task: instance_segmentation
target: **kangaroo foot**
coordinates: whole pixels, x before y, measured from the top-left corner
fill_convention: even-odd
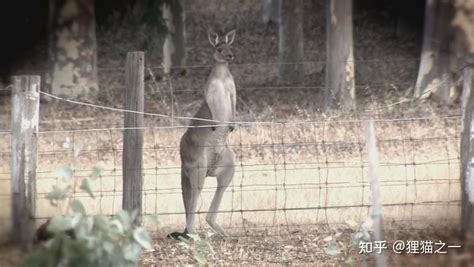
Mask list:
[[[167,237],[175,240],[181,241],[182,238],[186,239],[190,239],[191,238],[188,234],[187,231],[183,231],[185,232],[180,233],[182,232],[173,232],[167,235]]]

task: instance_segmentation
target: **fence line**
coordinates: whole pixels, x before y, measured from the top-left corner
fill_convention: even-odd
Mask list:
[[[316,124],[339,123],[353,123],[362,122],[366,119],[346,119],[338,120],[339,116],[335,116],[333,117],[328,117],[315,120],[303,120],[281,121],[241,121],[236,123],[236,126],[243,127],[261,126],[282,125]],[[40,130],[40,134],[52,133],[81,132],[108,131],[114,131],[132,129],[144,129],[142,130],[151,129],[149,130],[158,129],[167,129],[171,130],[176,129],[199,128],[205,128],[219,126],[227,126],[227,124],[215,124],[213,125],[200,125],[196,126],[188,125],[162,126],[129,127],[120,127],[98,128],[76,129],[64,129],[44,130]],[[434,120],[459,119],[462,115],[452,114],[451,115],[441,116],[421,117],[399,118],[375,118],[374,122],[392,122],[411,121]],[[11,131],[0,131],[0,134],[7,134]],[[358,113],[359,117],[361,115],[371,115]]]
[[[264,126],[266,139],[247,144],[243,135],[251,133],[241,130],[230,145],[239,149],[240,161],[236,163],[235,182],[227,189],[228,200],[219,214],[226,228],[237,231],[239,237],[254,234],[257,228],[264,224],[271,229],[290,229],[300,222],[312,225],[342,225],[336,214],[351,214],[349,218],[357,218],[353,213],[359,213],[361,219],[367,214],[371,203],[366,199],[370,184],[368,179],[358,173],[367,171],[368,165],[365,157],[350,156],[354,159],[348,162],[343,158],[364,148],[364,137],[346,139],[344,134],[332,138],[331,131],[340,125],[346,131],[359,132],[359,124],[366,119],[353,119],[316,121],[270,122],[264,125],[250,124],[244,126]],[[459,122],[459,116],[434,116],[411,118],[374,119],[380,128],[392,124],[390,135],[379,135],[378,146],[387,144],[390,150],[404,151],[405,157],[387,157],[379,161],[379,168],[414,169],[413,177],[403,177],[403,173],[382,174],[380,184],[382,192],[399,192],[408,194],[408,198],[398,197],[389,202],[385,199],[381,207],[392,212],[387,223],[394,223],[390,229],[399,230],[398,224],[407,225],[405,229],[415,229],[420,224],[436,224],[440,218],[435,215],[422,218],[417,211],[422,210],[434,211],[434,215],[446,209],[446,216],[454,216],[461,205],[456,190],[450,194],[441,193],[427,197],[411,195],[415,187],[421,192],[438,188],[445,191],[460,186],[453,169],[459,164],[459,158],[450,152],[459,139],[457,128],[446,133],[443,129]],[[123,151],[119,148],[121,141],[112,131],[122,128],[99,129],[90,135],[91,129],[76,131],[53,130],[40,132],[38,139],[42,142],[39,158],[46,161],[55,154],[59,159],[52,162],[72,164],[75,179],[87,178],[90,171],[85,168],[84,161],[91,162],[104,159],[109,165],[93,185],[97,193],[94,201],[97,212],[105,215],[114,213],[118,208],[113,202],[120,203],[122,194],[121,183],[122,172],[119,160]],[[180,167],[156,161],[180,147],[166,143],[168,139],[159,140],[163,135],[155,130],[161,127],[137,127],[154,131],[152,137],[147,134],[150,145],[144,149],[149,161],[142,170],[144,175],[143,200],[143,216],[157,214],[171,225],[176,225],[176,221],[184,217],[184,211],[175,207],[178,203],[176,199],[181,197],[181,189],[176,183],[169,184],[170,179],[175,179],[179,174]],[[43,189],[37,193],[37,201],[47,206],[45,185],[57,184],[60,180],[49,172],[47,162],[41,162],[37,175]],[[449,145],[449,151],[437,150],[429,153],[435,156],[417,158],[417,149],[431,147],[431,143],[437,146]],[[61,133],[74,134],[67,149],[62,149],[58,135],[52,139],[47,135]],[[264,163],[254,162],[247,157],[247,152],[260,149],[265,153]],[[300,139],[296,136],[289,136],[291,140],[286,140],[287,132],[302,128],[311,134],[310,139]],[[431,169],[438,168],[449,175],[432,177],[418,173],[419,169]],[[412,133],[410,129],[414,125],[433,128],[431,135]],[[340,192],[354,192],[358,196],[339,202],[334,201],[334,194],[349,194]],[[204,187],[200,197],[205,200],[218,188],[212,184]],[[337,160],[327,153],[333,147],[341,148],[341,159]],[[75,190],[73,196],[87,204],[87,194]],[[41,221],[54,213],[39,211],[34,218]],[[205,209],[207,202],[203,201],[196,213],[200,215],[207,213]],[[307,195],[308,202],[294,202],[300,195]],[[264,222],[254,221],[260,214],[269,218]],[[76,147],[84,148],[80,154],[73,156]],[[103,140],[103,146],[91,137],[96,136]],[[256,196],[269,195],[263,200],[257,200]],[[341,176],[338,171],[349,173],[347,177]],[[198,228],[203,229],[204,222],[203,218]],[[306,125],[318,127],[316,132]],[[0,194],[0,199],[6,199],[7,195]],[[263,206],[253,202],[268,203]],[[296,151],[287,150],[296,146]],[[452,222],[448,227],[456,227]],[[292,158],[302,152],[300,157]],[[82,143],[91,147],[82,147]],[[170,135],[175,140],[178,136]],[[164,129],[176,128],[171,126]],[[306,180],[301,176],[308,176]]]
[[[222,122],[215,120],[190,117],[182,116],[173,116],[162,114],[156,113],[142,112],[124,109],[110,107],[78,101],[73,100],[61,97],[40,90],[40,93],[47,96],[58,100],[80,105],[103,109],[112,111],[139,114],[164,118],[171,119],[200,121],[227,124],[227,123],[240,124],[247,124],[250,122]],[[366,112],[374,112],[379,111],[393,107],[401,104],[418,100],[424,98],[428,94],[433,92],[433,88],[423,91],[419,96],[409,98],[405,98],[401,100],[394,103],[389,104],[385,106],[370,110],[366,110]],[[439,87],[450,79],[446,77],[437,83]],[[353,115],[354,112],[347,112],[345,113],[341,113],[336,117],[340,117],[344,115]],[[458,72],[464,71],[464,68],[469,67],[469,65],[465,65],[459,69]],[[196,127],[214,127],[217,125],[202,125]],[[170,100],[173,101],[173,99]]]
[[[164,118],[170,119],[187,120],[202,121],[207,122],[222,123],[226,124],[230,123],[238,125],[241,124],[251,124],[254,122],[244,122],[240,121],[226,122],[217,121],[217,120],[197,118],[194,117],[178,116],[173,117],[173,116],[163,114],[137,111],[110,107],[78,101],[65,98],[42,91],[40,93],[49,97],[59,100],[75,104],[108,110],[112,111],[139,114]],[[379,111],[390,108],[394,106],[413,101],[421,99],[426,95],[432,92],[433,89],[429,89],[422,92],[419,96],[410,98],[406,98],[394,103],[389,104],[383,107],[378,108],[369,110],[366,110],[366,112],[372,112]],[[334,116],[331,118],[341,117],[345,115],[354,115],[354,112],[347,112],[345,113],[340,113],[336,116]],[[219,125],[204,125],[190,126],[193,127],[214,127]],[[442,81],[439,82],[439,86],[447,81],[449,77],[445,77]],[[355,114],[360,114],[360,112]]]
[[[152,116],[171,119],[171,116],[162,114],[154,113],[143,112],[131,110],[123,109],[116,108],[99,105],[78,101],[72,100],[65,98],[60,97],[43,91],[40,92],[40,93],[49,97],[59,100],[75,104],[97,108],[113,111],[122,112]],[[180,117],[176,116],[175,119],[190,120],[202,121],[209,122],[220,122],[220,121],[205,119],[189,117]]]
[[[298,216],[317,223],[325,220],[325,225],[331,225],[332,212],[358,214],[359,222],[371,205],[366,199],[371,184],[364,173],[370,165],[362,152],[365,138],[356,124],[365,121],[379,111],[419,99],[421,97],[407,98],[391,104],[357,113],[343,113],[333,116],[324,114],[320,120],[224,122],[241,126],[230,144],[240,156],[235,165],[236,175],[226,194],[229,198],[219,213],[226,214],[230,226],[239,224],[245,229],[253,228],[252,219],[260,213],[271,227],[283,226],[289,229]],[[149,162],[140,167],[129,167],[129,171],[140,170],[143,176],[143,187],[127,191],[143,194],[143,215],[158,214],[171,217],[184,214],[176,205],[175,196],[180,197],[181,188],[174,180],[179,174],[179,166],[174,166],[179,145],[173,145],[178,136],[155,133],[155,129],[184,129],[192,127],[227,126],[219,121],[187,117],[173,117],[168,115],[111,107],[68,99],[42,91],[42,95],[68,103],[130,114],[184,120],[199,120],[217,123],[213,125],[181,126],[130,127],[40,131],[38,137],[44,150],[39,151],[40,159],[45,160],[36,173],[42,189],[34,196],[45,205],[47,199],[44,187],[61,182],[50,174],[48,164],[63,162],[71,166],[75,179],[89,177],[85,165],[101,160],[106,161],[109,165],[93,184],[98,190],[97,199],[93,202],[99,213],[115,212],[125,189],[121,190],[120,181],[125,168],[120,169],[120,159],[125,153],[117,144],[127,138],[114,138],[112,131],[141,130],[152,130],[152,146],[144,146],[143,157],[148,157]],[[418,220],[425,222],[437,220],[436,216],[421,219],[416,209],[430,207],[445,211],[445,216],[455,214],[461,201],[455,188],[460,183],[453,171],[459,162],[459,157],[454,157],[459,138],[457,127],[453,132],[445,130],[453,119],[456,124],[460,115],[445,115],[411,118],[375,118],[374,122],[380,122],[381,128],[389,124],[397,126],[389,135],[378,139],[378,146],[385,146],[385,158],[379,160],[379,170],[385,167],[386,174],[381,174],[380,187],[395,198],[383,201],[382,208],[402,209],[394,221],[402,221],[408,217],[411,225]],[[72,137],[67,147],[61,146],[62,141],[54,134],[71,133]],[[213,193],[217,186],[205,186],[200,197],[204,199]],[[39,219],[48,216],[48,210],[34,214],[34,218]],[[88,195],[73,189],[73,197],[84,198]],[[261,132],[251,132],[250,126],[262,126]],[[418,124],[423,134],[417,135],[412,128]],[[440,173],[432,177],[430,172],[434,165]],[[257,139],[243,142],[247,139],[260,134],[264,140]],[[427,197],[420,194],[424,190],[433,190]],[[433,152],[417,152],[421,149],[434,148]],[[391,173],[391,167],[399,168],[396,174]],[[205,214],[200,206],[196,213]],[[433,131],[429,137],[424,131]],[[197,221],[201,225],[202,218],[198,216]],[[159,161],[168,156],[166,163]],[[400,197],[394,193],[406,194]],[[344,118],[345,115],[356,118]],[[104,130],[107,135],[100,135]],[[438,82],[443,84],[447,79]],[[425,91],[422,96],[430,92]]]
[[[283,158],[264,164],[255,164],[248,162],[242,162],[241,166],[246,168],[254,166],[261,171],[263,169],[258,166],[273,166],[274,171],[278,171],[283,170],[288,171],[292,170],[292,165],[315,164],[319,165],[307,168],[300,166],[294,169],[301,170],[307,169],[320,171],[323,169],[329,170],[334,169],[367,168],[368,164],[363,161],[358,164],[347,164],[343,161],[335,161],[327,159],[322,159],[319,163],[312,160],[300,160],[297,162],[291,162]],[[232,146],[246,150],[254,148],[265,147],[276,149],[279,147],[300,146],[299,147],[316,145],[322,147],[329,148],[333,145],[340,147],[344,147],[349,144],[355,148],[363,146],[363,141],[356,142],[337,140],[333,142],[328,142],[326,138],[319,142],[289,142],[279,143],[279,137],[268,144],[258,143],[245,145],[241,142]],[[306,189],[319,189],[322,185],[325,189],[338,188],[360,188],[368,185],[367,181],[361,182],[357,181],[353,182],[341,182],[321,181],[318,183],[286,183],[283,188],[278,189],[283,192],[287,190],[295,190],[300,187]],[[447,141],[451,142],[459,140],[457,135],[452,136],[448,136],[422,137],[418,138],[413,136],[402,136],[398,139],[380,138],[379,144],[383,144],[387,142],[393,142],[398,145],[407,146],[404,142],[409,142],[413,145],[419,142],[433,143]],[[422,160],[418,159],[414,160],[405,159],[404,161],[381,161],[379,166],[420,166],[426,164],[442,164],[446,166],[450,164],[458,164],[459,159],[454,157],[446,158],[440,155],[441,159],[429,160]],[[389,181],[381,181],[382,186],[416,185],[421,186],[433,185],[438,184],[443,185],[451,181],[447,179],[438,180],[434,179],[429,181],[423,178],[417,178],[417,181],[406,181],[402,179],[398,179]],[[246,185],[248,184],[234,185],[234,190],[242,192],[254,192],[263,191],[257,187],[260,186],[270,188],[277,186],[283,186],[284,181],[280,181],[276,183],[267,185],[258,184]],[[161,194],[171,190],[180,190],[179,186],[163,189],[143,189],[143,191],[149,195],[151,193]],[[427,118],[402,118],[387,120],[390,122],[396,122],[407,123],[427,120]],[[177,150],[178,146],[156,146],[144,150],[165,151],[170,149]],[[109,196],[109,192],[114,196],[121,194],[116,190],[102,190],[101,193],[105,193],[104,197]],[[158,164],[160,170],[169,170],[174,169],[179,170],[179,166],[173,167],[168,167]],[[157,169],[149,167],[143,170],[149,174]],[[451,117],[446,116],[443,120],[448,121],[454,118],[458,120],[459,116]],[[211,192],[216,187],[208,187],[203,193]],[[250,174],[252,170],[245,169],[242,173]],[[81,177],[80,170],[76,169],[76,176]],[[114,148],[112,153],[120,153],[120,150]],[[364,121],[359,119],[350,121],[351,123]],[[167,172],[167,175],[179,174],[179,171],[171,173]],[[432,120],[440,120],[440,117],[431,117]],[[291,152],[282,151],[277,153],[291,154]],[[274,129],[275,133],[281,136],[281,132]],[[97,149],[86,151],[94,154]],[[330,164],[345,164],[342,166],[335,166]],[[337,121],[332,121],[337,124],[343,122]],[[104,151],[111,150],[107,146]],[[383,118],[377,121],[384,122]],[[87,176],[86,170],[82,170]],[[118,173],[115,177],[121,177]],[[177,194],[180,192],[170,193],[171,194]],[[415,201],[413,205],[419,203]],[[157,177],[161,175],[157,173]],[[406,203],[413,203],[409,201]]]

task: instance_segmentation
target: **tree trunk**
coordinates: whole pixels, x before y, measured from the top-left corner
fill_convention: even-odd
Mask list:
[[[326,30],[327,34],[326,49],[327,53],[326,57],[326,75],[325,98],[325,108],[336,107],[340,107],[345,111],[354,110],[356,106],[355,93],[354,65],[353,48],[353,33],[352,10],[352,0],[345,1],[335,0],[327,0],[327,15]]]
[[[186,62],[185,37],[185,25],[184,0],[173,0],[170,5],[164,4],[162,11],[163,12],[162,16],[165,21],[168,32],[163,47],[163,53],[165,73],[176,72],[184,74],[186,69],[182,68],[178,66],[184,66]]]
[[[271,23],[277,23],[278,21],[278,17],[279,9],[278,11],[279,0],[263,0],[262,3],[262,19],[264,24],[267,25]]]
[[[453,30],[451,25],[451,21],[453,17],[453,7],[451,2],[447,0],[427,0],[426,4],[422,52],[421,55],[420,65],[414,93],[415,97],[426,97],[433,93],[433,98],[443,104],[450,104],[455,98],[455,85],[453,81],[453,74],[450,67],[451,49],[450,45],[453,38],[452,34]]]
[[[280,81],[289,82],[301,81],[303,77],[303,66],[301,63],[304,57],[303,42],[302,15],[302,0],[279,0],[279,15],[280,19],[279,24],[279,77]]]
[[[472,54],[474,51],[474,6],[471,0],[455,0],[455,14],[454,18],[452,22],[453,26],[457,29],[456,33],[463,45],[463,50],[467,51]]]
[[[90,97],[94,98],[98,91],[97,76],[97,50],[95,30],[94,0],[55,0],[54,3],[57,15],[54,19],[53,46],[52,52],[53,60],[51,76],[51,93],[61,95],[68,97]]]

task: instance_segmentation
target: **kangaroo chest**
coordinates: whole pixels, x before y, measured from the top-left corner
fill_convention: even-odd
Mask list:
[[[232,120],[232,107],[231,94],[235,87],[233,79],[230,75],[222,78],[216,79],[210,81],[207,91],[210,93],[209,97],[213,99],[207,99],[212,101],[212,104],[219,113],[214,115],[218,116],[217,119],[228,121]]]

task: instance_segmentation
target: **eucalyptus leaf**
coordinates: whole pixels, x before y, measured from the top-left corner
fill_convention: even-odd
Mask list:
[[[114,243],[108,241],[104,241],[104,244],[103,242],[102,246],[105,252],[112,256],[114,255],[114,251],[115,247]]]
[[[72,216],[71,221],[71,225],[74,229],[81,221],[81,218],[82,220],[84,214],[80,213],[76,213]]]
[[[95,197],[93,193],[89,182],[87,178],[84,178],[81,182],[80,189],[88,193],[90,197],[94,199]]]
[[[193,256],[196,261],[200,264],[202,265],[203,264],[207,264],[207,259],[203,254],[199,253],[194,253]]]
[[[87,235],[84,239],[86,242],[86,246],[88,249],[92,249],[94,248],[97,241],[97,237],[90,235],[88,237]]]
[[[109,223],[110,223],[108,218],[103,215],[98,214],[100,215],[94,215],[94,225],[95,225],[100,229],[108,229],[109,227]]]
[[[82,240],[83,239],[88,235],[89,235],[89,231],[88,233],[86,226],[82,223],[75,226],[75,230],[74,232],[77,238]]]
[[[124,228],[122,222],[116,219],[115,219],[111,221],[110,226],[111,224],[111,229],[115,230],[117,233],[122,234],[124,233]]]
[[[179,244],[186,248],[191,249],[192,249],[192,243],[186,238],[182,236],[179,236],[178,239],[183,242],[180,242]]]
[[[100,177],[103,171],[105,170],[106,166],[104,162],[103,161],[99,161],[94,167],[93,165],[92,171],[90,175],[90,177],[93,181],[94,180]]]
[[[86,212],[84,207],[81,201],[77,200],[78,199],[73,199],[70,204],[70,207],[75,213],[79,213],[83,215],[86,215]]]
[[[67,183],[70,182],[73,177],[73,171],[71,167],[67,166],[61,166],[55,171],[53,173],[54,176],[59,178],[63,180],[63,181]]]
[[[139,245],[134,243],[130,243],[130,244],[125,245],[122,251],[123,255],[125,259],[134,263],[138,262],[138,261],[140,257],[141,250]]]
[[[334,256],[339,255],[341,252],[340,248],[338,246],[334,245],[331,245],[329,246],[325,248],[324,247],[324,251],[327,255]]]
[[[122,224],[124,231],[128,231],[130,229],[132,221],[131,222],[131,218],[129,212],[125,210],[122,210],[117,213],[116,217]]]
[[[370,233],[366,230],[363,230],[362,233],[362,240],[367,242],[370,241],[371,241],[371,237]]]
[[[106,236],[107,240],[112,240],[110,241],[117,242],[124,237],[123,228],[122,228],[119,229],[111,223],[109,229],[104,229],[104,235]],[[120,233],[120,229],[123,231],[121,232]]]
[[[46,198],[50,200],[50,201],[55,200],[57,201],[66,199],[69,189],[70,191],[70,186],[67,187],[63,189],[53,185],[53,189],[47,194]]]
[[[202,239],[198,236],[200,235],[194,234],[188,234],[189,238],[190,236],[193,241],[198,241]]]
[[[91,232],[93,228],[94,224],[94,219],[91,217],[86,217],[84,221],[84,223],[88,232]]]
[[[59,215],[54,217],[49,221],[47,228],[48,231],[54,233],[60,233],[72,229],[72,219],[63,215]]]
[[[139,212],[139,210],[138,209],[134,209],[130,214],[130,219],[131,223],[136,222],[134,221],[138,218]]]
[[[134,230],[133,235],[134,240],[143,247],[143,248],[148,250],[152,248],[152,244],[151,246],[152,241],[147,231],[142,227],[139,227]]]

